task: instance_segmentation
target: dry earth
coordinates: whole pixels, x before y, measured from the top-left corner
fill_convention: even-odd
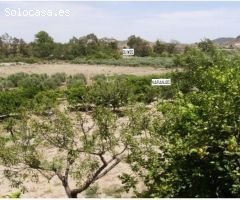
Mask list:
[[[11,74],[17,73],[19,72],[23,72],[31,74],[31,73],[35,73],[39,74],[46,73],[50,75],[55,73],[62,72],[66,73],[66,74],[70,75],[78,73],[83,73],[89,81],[91,77],[101,74],[110,75],[117,74],[121,74],[144,75],[159,74],[174,71],[177,69],[162,68],[144,67],[138,67],[120,66],[98,65],[73,64],[66,63],[58,64],[25,64],[19,65],[6,63],[2,63],[1,65],[0,63],[0,76],[5,77]]]
[[[21,197],[26,198],[67,198],[63,187],[60,180],[56,176],[52,178],[49,182],[46,178],[39,173],[39,182],[34,182],[28,179],[24,183],[24,185],[27,190]],[[128,193],[124,192],[116,192],[123,187],[122,186],[120,179],[117,177],[123,173],[132,173],[131,169],[130,169],[129,165],[122,161],[105,176],[97,181],[96,180],[95,186],[97,185],[98,188],[97,193],[97,197],[129,197],[133,196],[132,190]],[[11,187],[9,181],[5,178],[3,174],[4,170],[4,166],[0,166],[0,197],[10,194],[14,192],[19,191],[19,189]],[[50,149],[43,150],[47,156],[50,160],[59,153],[56,149],[52,148]],[[86,128],[92,125],[91,119],[86,114],[87,120],[85,124]],[[86,191],[78,195],[79,198],[88,197]],[[70,179],[70,184],[71,188],[75,188],[75,181],[72,179]],[[144,188],[141,182],[138,186],[140,192]],[[4,130],[2,126],[0,126],[0,133],[7,134]],[[66,105],[61,105],[59,109],[63,111],[66,107]],[[112,157],[105,156],[106,160],[108,160]],[[125,121],[122,118],[121,121]],[[71,115],[73,119],[75,118]]]
[[[36,73],[40,74],[44,73],[51,74],[49,75],[59,72],[64,72],[69,75],[79,73],[83,73],[87,77],[88,81],[95,75],[104,74],[110,75],[117,74],[125,74],[142,75],[159,74],[174,71],[177,69],[158,68],[148,67],[138,67],[118,66],[96,65],[70,64],[24,64],[20,65],[10,64],[0,64],[0,76],[4,77],[18,72],[32,73]],[[66,196],[64,189],[61,184],[57,178],[52,179],[49,183],[45,178],[41,177],[38,183],[28,182],[26,184],[28,191],[21,197],[30,198],[65,198]],[[100,191],[99,197],[115,197],[108,193],[121,187],[121,183],[117,176],[125,172],[129,172],[131,171],[129,167],[126,163],[121,163],[104,177],[97,182],[99,187]],[[19,190],[11,188],[7,180],[3,176],[3,167],[0,166],[0,196],[6,195]],[[133,195],[130,193],[122,193],[120,197],[130,197]],[[86,195],[83,194],[78,197],[83,197]]]
[[[61,183],[57,177],[55,177],[48,182],[44,177],[40,176],[39,177],[39,182],[36,183],[29,181],[24,184],[25,185],[27,190],[21,197],[26,198],[67,198],[63,187]],[[98,194],[97,196],[102,198],[103,197],[115,197],[114,191],[120,188],[121,186],[121,182],[118,178],[118,175],[120,175],[125,172],[125,173],[129,173],[130,169],[127,164],[123,163],[120,163],[119,165],[98,181],[96,183],[99,189],[97,192]],[[0,196],[2,196],[13,193],[13,192],[20,191],[16,188],[14,188],[10,187],[10,184],[7,179],[3,177],[2,173],[3,167],[0,166],[0,176],[1,182],[0,187]],[[121,193],[121,197],[130,197],[134,194],[130,193]],[[88,196],[84,193],[78,195],[79,198],[87,197]],[[109,193],[112,191],[112,194]]]

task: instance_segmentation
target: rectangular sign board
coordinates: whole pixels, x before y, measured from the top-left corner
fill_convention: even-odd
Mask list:
[[[134,54],[134,49],[123,49],[123,56],[133,56]]]
[[[171,85],[171,79],[152,79],[152,86],[156,86],[161,85],[159,86],[163,85],[161,86],[167,86]]]

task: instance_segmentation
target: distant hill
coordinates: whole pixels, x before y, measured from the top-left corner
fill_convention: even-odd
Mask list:
[[[219,38],[212,40],[213,42],[219,44],[220,45],[231,42],[236,38],[228,37],[222,37],[220,38]]]
[[[240,45],[240,36],[235,37],[237,38],[226,37],[218,38],[214,40],[213,41],[213,42],[222,46],[229,47],[238,47],[239,49]]]

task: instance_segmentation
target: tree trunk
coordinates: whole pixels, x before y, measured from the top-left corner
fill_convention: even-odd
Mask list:
[[[63,181],[62,179],[62,184],[69,199],[70,198],[77,198],[77,194],[73,194],[70,188],[67,180],[66,179],[65,177]]]
[[[71,192],[71,197],[69,198],[77,198],[77,194],[79,193]]]

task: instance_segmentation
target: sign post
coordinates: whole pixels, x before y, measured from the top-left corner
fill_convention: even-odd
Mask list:
[[[129,49],[125,48],[127,49],[123,49],[123,56],[133,56],[134,54],[134,49]]]
[[[152,86],[170,86],[171,84],[171,79],[152,79]]]

